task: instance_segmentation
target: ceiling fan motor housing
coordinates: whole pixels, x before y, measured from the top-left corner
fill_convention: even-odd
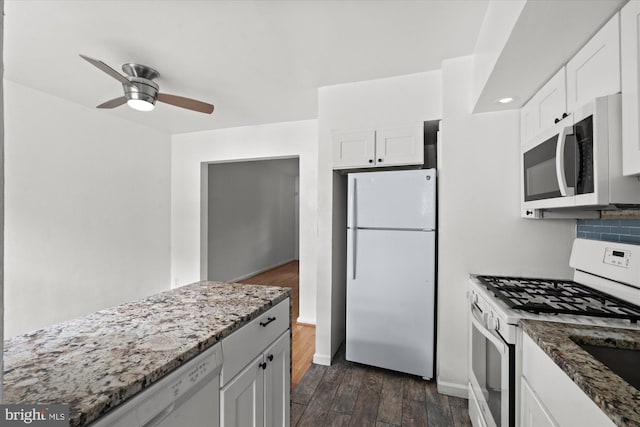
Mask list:
[[[156,83],[151,80],[139,77],[129,77],[132,85],[123,85],[123,87],[127,100],[142,100],[155,105],[159,87]]]

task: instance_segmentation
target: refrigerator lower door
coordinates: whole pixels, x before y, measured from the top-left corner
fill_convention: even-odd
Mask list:
[[[346,341],[346,360],[417,375],[428,379],[433,377],[434,354],[435,232],[395,230],[374,230],[348,229]]]

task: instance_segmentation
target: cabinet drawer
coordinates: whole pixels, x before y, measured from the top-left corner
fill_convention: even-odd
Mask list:
[[[252,360],[285,331],[289,328],[290,303],[288,298],[283,301],[260,316],[222,340],[223,366],[221,376],[221,385],[223,386],[227,383],[247,365]]]

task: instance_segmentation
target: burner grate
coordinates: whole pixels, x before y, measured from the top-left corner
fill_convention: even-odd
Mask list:
[[[539,279],[499,276],[477,276],[478,280],[485,286],[499,299],[506,303],[511,309],[537,313],[583,315],[596,317],[626,319],[635,324],[640,318],[640,307],[608,294],[572,281],[561,280]]]

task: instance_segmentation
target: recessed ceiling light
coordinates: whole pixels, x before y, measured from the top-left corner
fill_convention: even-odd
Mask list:
[[[501,104],[506,104],[510,103],[515,99],[511,97],[506,97],[498,100],[498,102],[503,103]]]

